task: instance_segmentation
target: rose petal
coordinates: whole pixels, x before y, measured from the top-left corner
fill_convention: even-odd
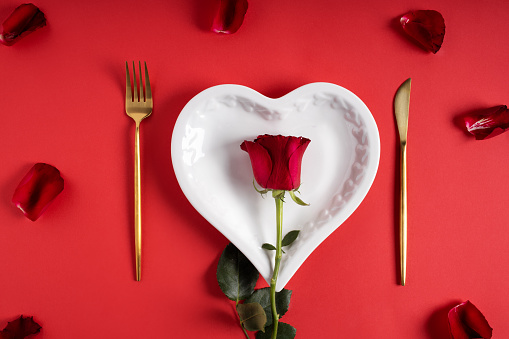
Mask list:
[[[212,31],[217,33],[221,33],[230,34],[235,33],[239,29],[243,22],[244,17],[248,7],[248,3],[247,0],[220,0],[220,4],[212,25]]]
[[[444,39],[445,31],[445,23],[443,17],[439,12],[432,10],[418,10],[416,11],[411,11],[407,13],[400,18],[400,22],[405,32],[410,36],[416,40],[428,51],[435,53],[440,49]]]
[[[303,139],[297,140],[292,139],[291,147],[293,150],[290,157],[288,166],[290,174],[294,181],[300,185],[301,165],[303,156],[306,149],[311,140],[304,138]],[[299,187],[294,184],[295,189]]]
[[[42,327],[33,320],[33,317],[25,317],[25,319],[22,315],[17,319],[8,323],[4,330],[0,331],[0,339],[21,339],[33,334],[39,333]]]
[[[42,163],[36,163],[20,182],[14,193],[12,202],[24,213],[26,217],[33,221],[37,220],[42,214],[53,200],[64,188],[64,180],[61,178],[59,170],[50,165]]]
[[[500,105],[498,106],[492,107],[468,116],[464,118],[465,124],[468,131],[469,132],[474,135],[477,140],[481,140],[487,138],[488,136],[492,137],[503,132],[509,128],[509,111],[506,105]]]
[[[251,161],[256,182],[261,186],[266,188],[272,169],[272,161],[266,149],[262,146],[258,144],[251,141],[244,141],[241,145],[241,149],[248,153]]]
[[[0,43],[9,46],[13,44],[22,37],[46,25],[46,20],[43,12],[40,11],[38,7],[30,3],[26,4],[23,4],[17,7],[13,12],[3,23],[3,30],[0,34]]]
[[[484,316],[469,300],[460,304],[450,310],[448,315],[450,331],[453,339],[470,339],[479,338],[488,339],[492,338],[492,330]]]

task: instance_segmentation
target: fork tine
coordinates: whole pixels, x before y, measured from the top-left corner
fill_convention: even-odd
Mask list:
[[[141,67],[141,61],[139,61],[139,85],[140,90],[139,92],[140,102],[144,102],[145,100],[145,98],[143,92],[143,81]]]
[[[145,93],[146,99],[147,101],[152,99],[151,87],[150,84],[148,71],[146,62],[144,62],[145,66]]]
[[[126,101],[132,101],[132,90],[129,71],[128,65],[128,63],[126,60]]]
[[[134,92],[134,101],[136,102],[140,101],[138,99],[138,83],[136,79],[136,70],[135,65],[133,60],[133,80],[134,86],[133,84]]]

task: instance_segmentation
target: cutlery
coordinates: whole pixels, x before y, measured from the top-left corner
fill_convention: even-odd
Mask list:
[[[394,99],[394,111],[399,133],[400,147],[400,216],[399,220],[400,254],[400,281],[402,286],[405,286],[406,282],[407,248],[407,163],[407,152],[406,154],[409,106],[411,85],[411,78],[408,78],[398,89]]]
[[[144,62],[145,70],[145,85],[144,87],[141,68],[141,62],[139,62],[139,82],[137,82],[135,64],[133,61],[133,82],[131,83],[128,64],[126,61],[126,91],[125,108],[127,115],[135,121],[135,152],[134,187],[135,219],[134,224],[135,246],[135,259],[136,281],[140,281],[141,277],[141,195],[140,172],[140,122],[152,113],[153,103],[150,82],[146,62]]]

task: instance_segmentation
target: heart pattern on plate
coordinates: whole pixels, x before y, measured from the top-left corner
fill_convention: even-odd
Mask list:
[[[301,178],[300,197],[311,205],[306,207],[296,205],[289,197],[283,208],[283,234],[296,229],[301,231],[296,241],[290,246],[285,248],[276,289],[281,290],[315,248],[346,220],[360,204],[369,190],[377,172],[380,154],[380,142],[377,126],[368,108],[359,98],[345,88],[329,83],[313,83],[301,87],[278,99],[271,99],[247,87],[236,85],[219,85],[205,90],[194,97],[183,109],[174,127],[171,150],[173,166],[178,181],[185,195],[198,212],[242,251],[258,270],[266,281],[270,282],[274,261],[274,251],[267,251],[261,248],[262,243],[276,243],[275,203],[269,195],[263,200],[253,187],[253,175],[248,154],[240,149],[240,144],[245,140],[252,140],[262,134],[276,134],[302,136],[312,140],[303,157]]]

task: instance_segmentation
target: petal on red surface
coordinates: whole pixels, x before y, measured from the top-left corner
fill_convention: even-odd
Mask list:
[[[448,315],[450,332],[453,339],[470,339],[470,337],[463,325],[458,308],[457,307],[459,306],[455,307],[449,311]]]
[[[445,23],[444,19],[440,13],[434,10],[419,10],[415,11],[411,11],[405,14],[400,18],[400,22],[405,32],[410,36],[416,40],[428,51],[435,53],[441,48],[445,34]]]
[[[509,111],[506,105],[500,105],[498,106],[492,107],[465,117],[464,120],[468,132],[474,135],[477,140],[480,140],[495,136],[505,131],[509,128]]]
[[[0,34],[0,42],[5,45],[10,46],[23,36],[40,28],[46,25],[46,20],[43,12],[39,10],[39,8],[29,2],[28,4],[23,4],[17,7],[9,17],[4,21],[2,26],[3,30]]]
[[[220,0],[220,4],[212,25],[212,31],[217,33],[221,33],[230,34],[235,33],[239,29],[243,22],[248,6],[247,0]]]
[[[37,220],[56,197],[64,189],[64,181],[60,175],[59,170],[50,165],[42,163],[36,163],[30,170],[21,181],[14,193],[12,200],[15,205],[24,213],[26,217],[33,221]]]
[[[492,338],[492,330],[484,316],[469,300],[460,304],[450,310],[448,315],[450,331],[453,339],[472,339],[477,338],[488,339]]]
[[[42,327],[33,320],[33,317],[25,317],[25,319],[22,315],[17,319],[8,323],[4,330],[0,331],[0,339],[22,339],[30,335],[38,333]]]

